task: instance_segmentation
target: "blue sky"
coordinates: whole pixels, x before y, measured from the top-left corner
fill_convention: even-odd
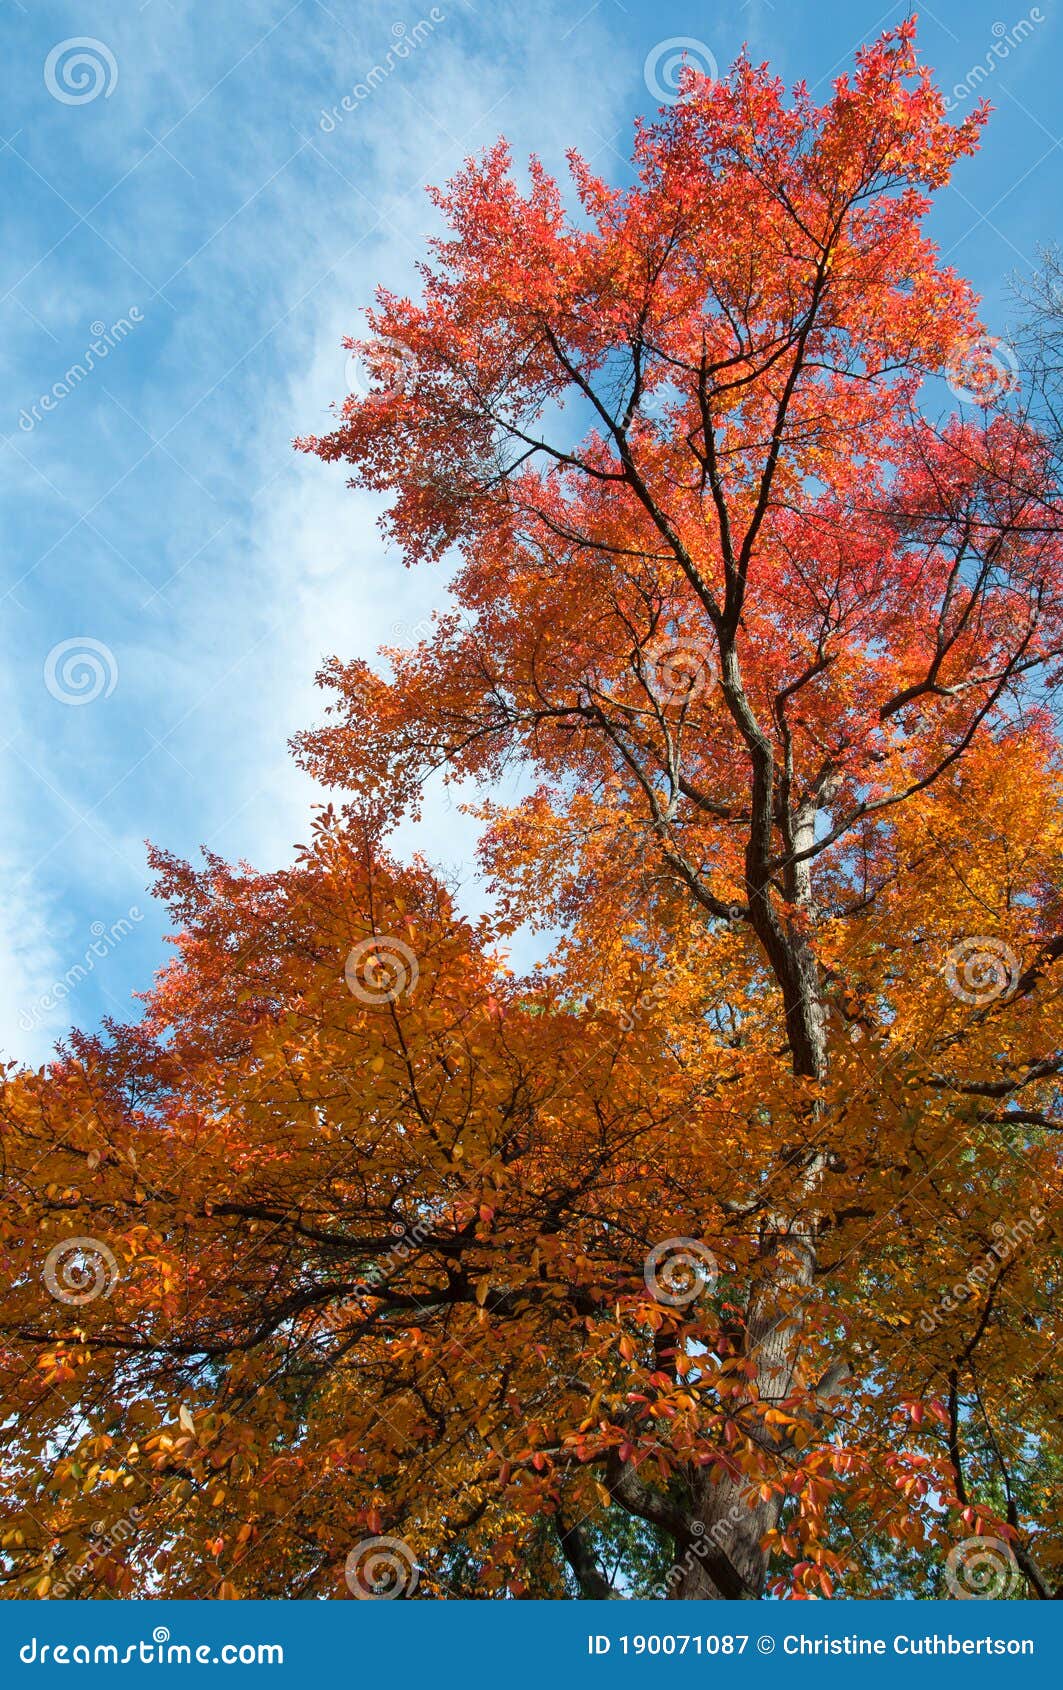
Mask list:
[[[445,574],[405,571],[376,535],[374,500],[345,491],[342,473],[292,453],[293,436],[321,429],[347,381],[342,335],[357,331],[376,282],[405,287],[435,218],[423,191],[501,133],[556,168],[572,144],[615,180],[625,180],[631,118],[654,107],[645,69],[672,56],[659,45],[680,37],[724,69],[742,45],[822,95],[857,45],[904,15],[873,0],[752,0],[727,7],[621,0],[516,6],[481,0],[372,4],[362,0],[79,0],[73,5],[0,0],[0,57],[7,81],[0,124],[0,192],[5,228],[0,277],[3,719],[0,729],[0,1044],[6,1056],[39,1063],[71,1023],[92,1028],[104,1014],[126,1015],[164,957],[165,912],[150,900],[145,838],[192,856],[200,845],[268,868],[286,862],[318,795],[289,760],[286,739],[321,715],[312,677],[325,654],[363,655],[409,636],[444,597]],[[939,201],[932,226],[941,247],[982,293],[991,330],[1007,331],[1008,279],[1060,233],[1059,0],[941,0],[920,10],[920,45],[962,114],[981,91],[996,107],[982,150]],[[464,880],[467,908],[482,902],[469,865],[472,827],[439,793],[412,842]]]

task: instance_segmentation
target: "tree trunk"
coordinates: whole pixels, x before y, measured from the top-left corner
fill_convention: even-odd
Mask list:
[[[748,1483],[725,1477],[715,1482],[702,1475],[696,1480],[691,1526],[695,1541],[679,1561],[680,1575],[668,1592],[677,1599],[718,1599],[725,1594],[711,1574],[708,1548],[723,1553],[742,1585],[741,1599],[759,1599],[763,1592],[768,1560],[760,1541],[777,1523],[783,1498],[750,1496]],[[774,1229],[761,1243],[761,1277],[750,1298],[744,1329],[743,1353],[756,1358],[757,1368],[751,1396],[763,1403],[782,1401],[792,1388],[799,1345],[800,1318],[789,1313],[795,1293],[811,1286],[815,1262],[814,1242],[810,1228],[794,1226],[783,1235]]]
[[[738,1337],[743,1354],[757,1362],[748,1399],[765,1404],[782,1402],[793,1388],[800,1347],[801,1314],[793,1305],[812,1286],[816,1262],[816,1218],[810,1206],[794,1214],[770,1213],[764,1217],[757,1276],[750,1288],[744,1323]],[[741,1584],[744,1600],[762,1597],[768,1563],[761,1539],[777,1525],[783,1498],[751,1496],[747,1482],[724,1477],[714,1482],[704,1475],[696,1481],[691,1525],[696,1541],[679,1560],[681,1571],[668,1593],[676,1599],[717,1599],[727,1594],[712,1575],[707,1545],[726,1556]],[[826,1016],[816,956],[807,935],[784,924],[773,907],[767,875],[750,852],[750,919],[781,990],[794,1075],[820,1081],[826,1072]],[[793,903],[811,914],[812,892],[808,860],[789,865],[787,891]],[[815,806],[806,806],[795,814],[790,846],[793,853],[804,851],[814,840]],[[822,1171],[822,1159],[813,1153],[803,1169],[803,1188],[811,1200]]]
[[[758,722],[745,692],[734,635],[741,603],[720,631],[721,687],[730,712],[749,749],[751,765],[751,820],[744,862],[749,920],[781,992],[788,1045],[795,1077],[820,1081],[826,1072],[826,1017],[818,964],[806,923],[813,914],[811,859],[802,856],[814,843],[818,799],[811,795],[790,811],[789,743],[783,719],[779,723],[786,739],[786,768],[780,789],[774,747]],[[776,1403],[785,1399],[793,1387],[800,1346],[801,1296],[813,1283],[816,1258],[816,1220],[813,1204],[822,1169],[821,1157],[778,1144],[780,1162],[792,1160],[809,1201],[788,1214],[770,1210],[763,1218],[758,1261],[743,1320],[733,1338],[742,1354],[756,1363],[746,1402]],[[667,1595],[679,1599],[760,1599],[768,1562],[760,1541],[778,1522],[782,1497],[760,1499],[745,1482],[724,1476],[713,1483],[704,1473],[695,1479],[693,1505],[678,1547],[677,1576],[670,1581]],[[801,911],[803,922],[794,925],[775,904],[779,880],[775,840],[780,831],[787,845],[782,877],[786,902]]]

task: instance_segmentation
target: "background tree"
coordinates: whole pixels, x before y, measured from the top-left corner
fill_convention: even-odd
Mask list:
[[[1042,435],[1053,447],[1057,461],[1063,448],[1063,252],[1055,245],[1042,249],[1039,265],[1031,277],[1015,278],[1014,291],[1021,315],[1016,337],[1021,358],[1026,404]]]

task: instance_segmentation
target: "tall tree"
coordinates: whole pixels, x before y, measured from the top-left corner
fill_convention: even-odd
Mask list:
[[[636,138],[637,187],[613,190],[572,157],[578,215],[534,160],[521,193],[501,145],[436,197],[447,222],[418,301],[382,293],[364,354],[380,379],[368,400],[347,403],[332,433],[304,445],[352,467],[354,484],[392,495],[385,527],[413,563],[460,549],[456,611],[417,652],[394,654],[390,681],[355,663],[327,671],[347,720],[303,741],[311,767],[368,799],[410,802],[433,767],[490,780],[510,757],[540,771],[540,790],[515,810],[489,810],[484,854],[510,907],[564,915],[586,934],[627,933],[667,959],[681,900],[720,933],[749,932],[768,976],[764,1004],[808,1097],[802,1129],[769,1149],[762,1178],[781,1163],[801,1168],[801,1200],[781,1210],[758,1199],[760,1265],[742,1297],[742,1347],[757,1402],[787,1399],[801,1345],[793,1310],[816,1276],[824,1159],[818,1122],[826,1073],[828,987],[850,973],[833,955],[832,928],[857,908],[870,927],[896,870],[891,845],[900,810],[1007,732],[1038,733],[1061,647],[1060,549],[1050,451],[1000,403],[971,296],[921,230],[931,194],[974,146],[983,111],[952,129],[907,24],[863,51],[822,108],[743,60],[723,83],[688,75],[682,101]],[[733,1557],[751,1587],[763,1582],[762,1538],[779,1517],[777,1496],[753,1507],[731,1534]],[[937,428],[916,408],[921,384],[944,373],[982,406]],[[731,1486],[712,1483],[693,1504],[700,1525],[715,1530],[737,1506]],[[690,1592],[716,1588],[698,1566]]]

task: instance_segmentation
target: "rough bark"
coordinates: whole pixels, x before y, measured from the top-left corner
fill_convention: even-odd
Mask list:
[[[826,1070],[826,1015],[816,954],[803,926],[796,931],[780,915],[772,896],[773,839],[780,819],[791,860],[784,872],[787,897],[806,916],[813,914],[810,860],[799,855],[813,842],[817,807],[811,801],[780,817],[773,746],[757,722],[745,694],[735,649],[723,644],[722,682],[725,698],[751,752],[753,801],[746,864],[749,919],[781,992],[794,1076],[820,1081]],[[764,1218],[757,1277],[750,1290],[740,1339],[742,1352],[757,1363],[749,1395],[768,1404],[785,1399],[792,1390],[800,1347],[800,1314],[793,1312],[795,1302],[812,1285],[816,1262],[816,1226],[812,1204],[796,1215],[772,1213]],[[690,1522],[701,1546],[710,1545],[714,1554],[689,1552],[679,1561],[680,1574],[668,1593],[677,1599],[717,1599],[736,1595],[732,1578],[723,1583],[713,1572],[713,1562],[722,1555],[737,1580],[741,1599],[758,1599],[763,1592],[768,1564],[761,1540],[778,1522],[782,1498],[751,1498],[743,1482],[704,1476],[695,1481]],[[822,1169],[818,1158],[810,1153],[804,1167],[804,1187],[811,1200]]]

